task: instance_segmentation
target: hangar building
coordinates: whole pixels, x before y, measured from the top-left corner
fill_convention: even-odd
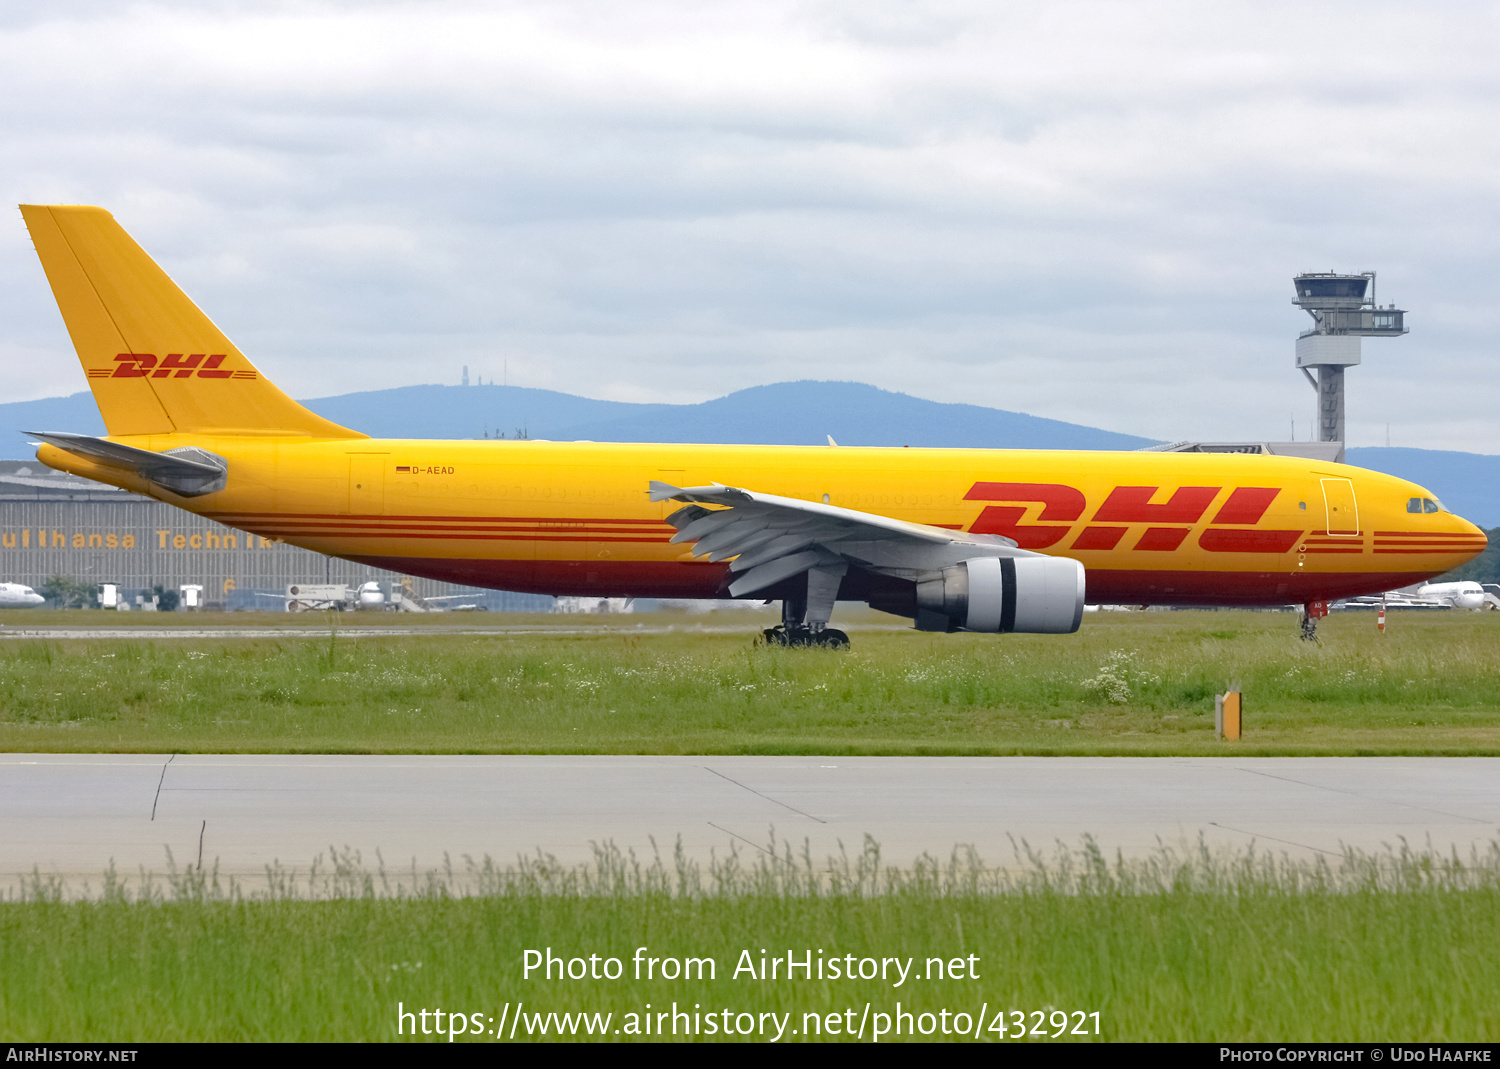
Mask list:
[[[230,609],[280,609],[287,586],[298,583],[339,583],[357,586],[371,580],[402,583],[401,575],[334,558],[239,531],[154,500],[48,468],[36,462],[0,461],[0,580],[38,587],[53,575],[93,583],[117,583],[128,598],[159,585],[173,590],[185,584],[201,584],[206,607]],[[552,597],[492,591],[419,579],[411,581],[414,592],[423,597],[473,593],[473,603],[494,611],[548,612],[554,607]]]

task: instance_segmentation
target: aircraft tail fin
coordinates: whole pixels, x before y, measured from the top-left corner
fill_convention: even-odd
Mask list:
[[[360,439],[366,436],[322,418],[290,398],[263,376],[109,214],[99,207],[24,205],[20,208],[110,436],[182,433]]]

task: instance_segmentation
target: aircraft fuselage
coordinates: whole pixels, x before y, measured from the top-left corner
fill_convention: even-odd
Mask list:
[[[650,480],[693,486],[715,482],[953,529],[1007,536],[1024,549],[1076,559],[1085,567],[1089,602],[1178,605],[1267,605],[1329,600],[1420,582],[1454,568],[1485,548],[1484,532],[1451,512],[1408,512],[1408,502],[1428,492],[1402,479],[1353,467],[1294,458],[1228,454],[631,444],[575,442],[372,439],[321,441],[166,434],[114,439],[155,452],[192,444],[226,458],[229,475],[222,491],[183,499],[132,474],[44,445],[38,457],[51,466],[145,493],[228,525],[323,553],[439,580],[563,596],[724,597],[729,568],[667,541],[674,532],[663,520],[677,505],[647,500]],[[889,581],[853,570],[840,596],[865,600]]]

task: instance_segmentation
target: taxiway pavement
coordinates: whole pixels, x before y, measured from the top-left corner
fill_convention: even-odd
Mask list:
[[[178,867],[199,862],[238,877],[261,877],[269,864],[306,872],[314,857],[350,847],[372,868],[378,848],[387,868],[426,870],[487,856],[502,864],[541,851],[568,863],[589,860],[594,844],[608,842],[650,857],[653,839],[667,857],[679,839],[687,853],[703,860],[734,847],[751,857],[772,838],[810,847],[814,858],[859,850],[870,835],[887,863],[907,864],[924,852],[945,859],[954,847],[972,845],[988,864],[1012,864],[1021,841],[1046,850],[1091,836],[1106,850],[1138,854],[1204,839],[1212,846],[1334,858],[1347,846],[1373,852],[1401,843],[1466,854],[1500,835],[1500,758],[1008,758],[665,756],[293,756],[0,754],[0,885],[33,872],[96,880],[111,861],[121,873],[166,872],[168,848]]]

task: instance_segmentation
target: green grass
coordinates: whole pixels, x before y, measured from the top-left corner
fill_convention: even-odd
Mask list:
[[[1160,854],[1140,862],[1110,862],[1089,850],[997,872],[964,858],[903,873],[881,871],[869,847],[864,855],[822,868],[788,854],[747,868],[723,860],[706,872],[678,859],[641,866],[605,849],[587,869],[565,869],[542,860],[518,870],[471,869],[482,894],[454,895],[459,876],[435,876],[414,895],[381,894],[379,875],[346,866],[320,884],[282,880],[257,898],[196,871],[179,872],[136,901],[113,886],[89,901],[64,901],[38,880],[22,900],[0,904],[0,1035],[23,1041],[274,1040],[397,1040],[397,1008],[479,1014],[481,1024],[517,1013],[612,1013],[610,1031],[651,1008],[791,1014],[787,1027],[803,1030],[809,1013],[890,1013],[987,1012],[986,1029],[1000,1009],[1014,1040],[1014,1011],[1097,1011],[1103,1040],[1286,1041],[1496,1041],[1500,1036],[1500,857],[1494,849],[1465,863],[1405,853],[1373,858],[1350,854],[1331,867],[1260,857]],[[909,981],[734,976],[740,958],[785,955],[915,959]],[[524,951],[549,948],[560,958],[619,958],[620,980],[524,976]],[[713,958],[714,979],[636,979],[631,962],[639,946],[657,958]],[[962,979],[918,979],[931,958],[965,959]]]
[[[825,869],[796,858],[699,868],[672,858],[639,866],[606,850],[583,871],[540,859],[515,871],[484,866],[404,881],[346,863],[316,878],[273,872],[262,890],[189,869],[128,893],[114,881],[89,900],[71,902],[40,878],[0,907],[0,1036],[27,1041],[395,1040],[397,1005],[499,1018],[502,1012],[612,1012],[611,1030],[650,1006],[793,1015],[787,1028],[804,1028],[804,1014],[926,1012],[1097,1010],[1106,1040],[1500,1040],[1500,851],[1462,865],[1407,854],[1304,867],[1268,857],[1171,856],[1109,864],[1089,852],[991,870],[968,858],[907,873],[883,872],[870,852]],[[577,633],[504,634],[509,618],[414,620],[422,635],[380,635],[387,618],[341,627],[338,636],[0,641],[0,747],[9,751],[1296,754],[1500,752],[1500,617],[1462,614],[1394,615],[1384,638],[1365,614],[1325,620],[1321,647],[1299,643],[1290,613],[1091,614],[1081,634],[1067,638],[855,632],[852,652],[755,648],[748,618],[714,618],[745,633],[631,633],[635,621],[545,620]],[[731,975],[742,951],[881,958],[975,957],[980,979],[912,981],[756,981]],[[557,955],[630,958],[641,945],[657,956],[714,958],[714,981],[525,979],[522,952],[551,946]],[[1246,695],[1247,739],[1230,745],[1212,740],[1212,695],[1237,677]],[[102,613],[58,613],[52,625],[123,624]],[[269,615],[212,622],[315,624]],[[14,613],[11,627],[44,622]],[[169,624],[132,615],[130,626]]]
[[[340,629],[336,637],[268,635],[220,639],[34,639],[0,642],[0,749],[15,751],[459,753],[1209,754],[1483,754],[1500,754],[1500,615],[1463,613],[1397,614],[1383,637],[1368,614],[1343,614],[1323,621],[1321,646],[1299,642],[1292,614],[1233,612],[1092,614],[1077,636],[930,635],[907,631],[857,631],[851,652],[769,649],[752,644],[753,620],[742,633],[633,633],[629,624],[567,620],[577,633],[381,635],[376,628]],[[1232,678],[1242,682],[1247,737],[1237,745],[1214,741],[1212,699]]]

